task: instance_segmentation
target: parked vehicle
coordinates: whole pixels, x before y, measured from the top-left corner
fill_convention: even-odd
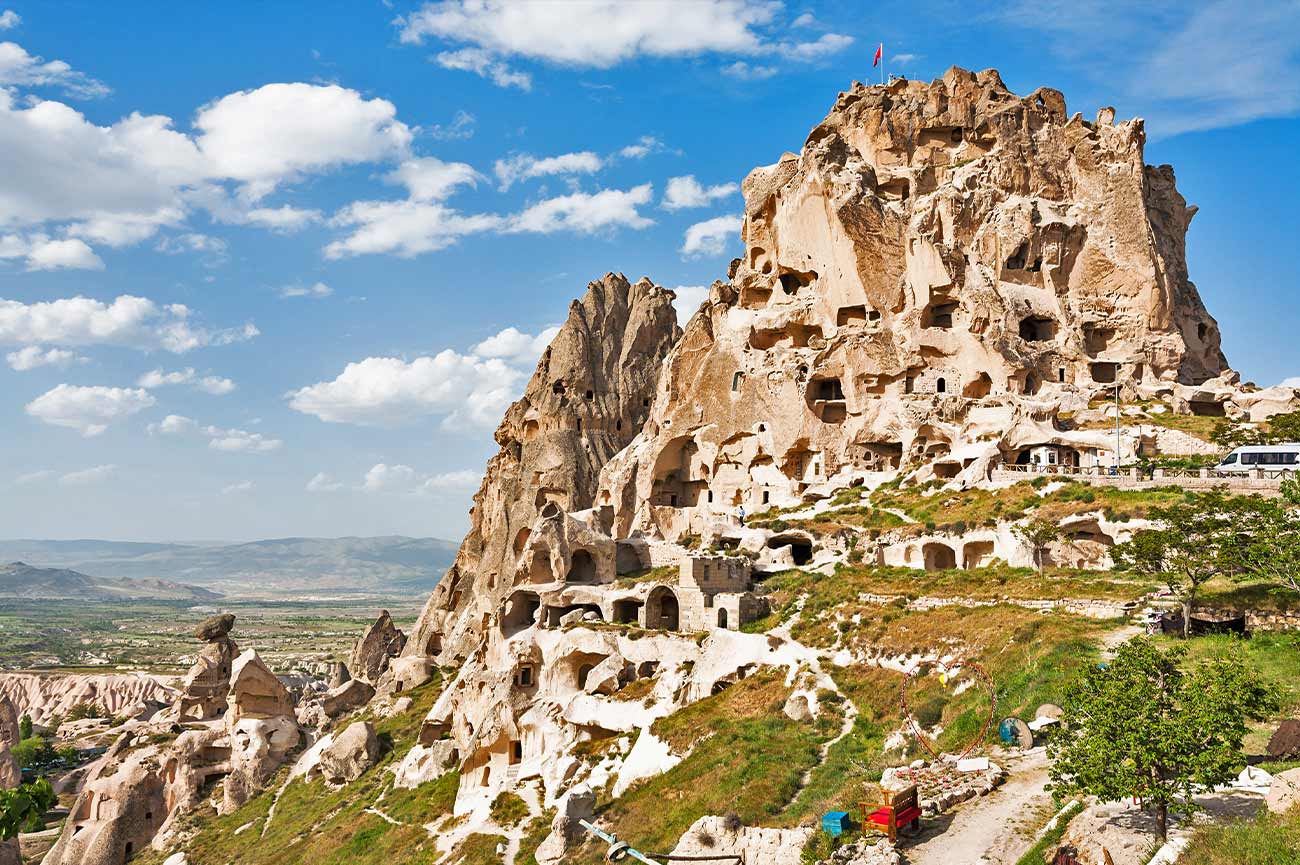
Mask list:
[[[1234,449],[1216,468],[1216,472],[1247,473],[1257,469],[1268,471],[1293,471],[1300,470],[1300,443],[1283,443],[1272,445],[1244,446]]]

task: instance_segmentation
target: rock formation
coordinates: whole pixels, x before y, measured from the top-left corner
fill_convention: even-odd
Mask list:
[[[0,698],[10,699],[20,714],[30,714],[35,725],[47,725],[53,718],[65,716],[78,704],[92,704],[101,706],[109,713],[117,717],[133,716],[149,707],[171,704],[177,696],[175,691],[150,675],[135,673],[49,675],[20,673],[0,674]]]
[[[390,659],[399,656],[406,642],[406,636],[393,624],[389,611],[383,610],[375,622],[362,634],[352,651],[346,669],[352,676],[370,683],[374,685],[388,668]]]
[[[479,645],[483,615],[495,615],[511,590],[518,556],[543,508],[550,503],[570,513],[593,506],[600,467],[632,439],[648,415],[660,364],[679,335],[671,293],[644,279],[632,286],[623,275],[612,273],[589,285],[586,296],[570,305],[568,319],[541,358],[522,398],[509,408],[495,435],[501,450],[489,462],[471,514],[471,526],[454,563],[428,601],[407,644],[405,654],[432,657],[447,665],[468,656]]]
[[[264,781],[283,761],[288,751],[299,744],[300,734],[291,694],[253,650],[247,650],[236,659],[232,668],[225,723],[230,749],[230,774],[226,776],[221,814],[237,808],[260,789]]]
[[[225,710],[233,660],[238,654],[238,647],[228,636],[235,620],[234,614],[224,614],[208,618],[196,628],[195,637],[206,644],[183,681],[176,707],[180,720],[202,721],[220,716]]]
[[[6,745],[10,746],[17,745],[21,739],[20,728],[20,718],[18,710],[13,701],[7,696],[0,694],[0,745]]]
[[[350,725],[339,734],[328,747],[321,752],[318,768],[324,778],[332,784],[345,784],[355,780],[376,763],[380,755],[380,744],[373,725],[367,721],[358,721]]]

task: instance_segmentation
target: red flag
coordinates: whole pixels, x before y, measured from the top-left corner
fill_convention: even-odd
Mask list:
[[[879,45],[873,59],[873,68],[878,66],[882,58],[883,54],[883,42],[879,44]]]

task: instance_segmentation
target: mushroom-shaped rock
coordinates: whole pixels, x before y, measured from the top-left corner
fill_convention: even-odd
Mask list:
[[[380,754],[380,745],[373,725],[369,722],[358,721],[350,725],[321,753],[319,767],[324,778],[332,783],[342,784],[354,781],[378,761]]]
[[[232,613],[215,615],[206,619],[197,626],[194,635],[198,640],[205,642],[213,642],[227,637],[234,625],[235,617]]]

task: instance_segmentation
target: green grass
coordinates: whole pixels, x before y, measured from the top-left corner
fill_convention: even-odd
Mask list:
[[[1263,814],[1256,819],[1202,827],[1196,830],[1190,843],[1181,855],[1179,861],[1204,865],[1293,865],[1300,860],[1300,809],[1293,809],[1287,815]]]
[[[456,849],[449,860],[450,865],[500,865],[502,858],[497,852],[497,846],[505,840],[505,836],[490,834],[476,833],[468,836]]]
[[[736,812],[746,825],[771,824],[795,797],[802,774],[817,763],[819,746],[829,735],[816,724],[792,722],[780,711],[788,693],[780,674],[764,671],[656,722],[651,730],[685,759],[667,772],[642,782],[617,799],[600,803],[597,814],[609,822],[615,834],[643,851],[670,851],[683,833],[702,815]],[[603,860],[604,845],[588,842],[573,861],[592,865]]]
[[[1077,800],[1069,803],[1057,818],[1057,822],[1052,829],[1048,831],[1017,861],[1016,865],[1044,865],[1048,854],[1055,851],[1061,839],[1067,830],[1072,819],[1083,810],[1083,804]]]
[[[262,792],[233,813],[220,817],[205,807],[186,816],[183,821],[190,837],[183,846],[192,865],[390,865],[397,862],[413,865],[430,865],[436,860],[434,839],[423,826],[451,812],[460,778],[453,772],[410,791],[391,789],[392,775],[385,768],[413,745],[425,715],[440,692],[441,684],[436,681],[409,692],[414,704],[410,711],[374,721],[379,737],[392,746],[379,762],[356,781],[336,791],[319,782],[290,781],[276,802],[276,794],[285,781],[294,753]],[[146,851],[135,859],[142,865],[159,865],[168,854]],[[366,810],[373,807],[404,825],[395,825]],[[252,826],[236,834],[245,823]],[[274,815],[267,821],[274,801]]]
[[[551,824],[555,816],[555,811],[551,810],[532,820],[528,825],[524,836],[521,840],[520,848],[516,857],[516,865],[538,865],[535,855],[537,850],[549,834],[551,829]]]
[[[489,811],[493,821],[503,828],[511,828],[529,816],[529,808],[522,798],[513,792],[502,791],[491,804]]]

